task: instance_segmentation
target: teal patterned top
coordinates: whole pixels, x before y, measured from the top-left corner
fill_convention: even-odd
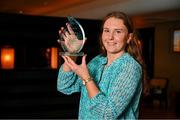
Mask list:
[[[141,80],[142,74],[142,69],[139,63],[131,56],[126,52],[107,67],[104,66],[107,62],[107,57],[103,57],[101,54],[97,56],[88,63],[88,66],[90,74],[97,85],[100,91],[96,96],[90,99],[87,92],[86,87],[82,84],[82,80],[78,76],[72,72],[64,72],[61,65],[59,72],[57,83],[57,87],[58,91],[68,95],[77,92],[81,92],[80,100],[79,113],[79,119],[87,120],[91,119],[96,120],[96,119],[101,120],[108,119],[137,119],[138,117],[139,103],[142,90],[142,84]]]

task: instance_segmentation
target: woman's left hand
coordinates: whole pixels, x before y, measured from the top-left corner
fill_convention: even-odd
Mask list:
[[[86,56],[85,54],[82,58],[82,63],[79,65],[78,65],[68,56],[62,56],[67,65],[71,68],[71,70],[75,73],[83,80],[85,80],[89,78],[90,76],[88,68],[86,62]]]

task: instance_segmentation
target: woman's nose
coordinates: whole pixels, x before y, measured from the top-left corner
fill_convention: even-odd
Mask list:
[[[110,32],[109,37],[110,40],[114,39],[114,32]]]

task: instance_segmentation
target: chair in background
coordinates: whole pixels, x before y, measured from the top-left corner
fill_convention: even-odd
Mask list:
[[[159,102],[159,107],[162,108],[164,104],[164,106],[167,111],[168,103],[168,98],[167,94],[168,90],[168,79],[166,78],[154,78],[150,80],[150,95],[153,103],[155,101],[153,100],[158,100]]]

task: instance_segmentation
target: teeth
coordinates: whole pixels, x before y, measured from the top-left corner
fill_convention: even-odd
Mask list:
[[[116,43],[108,43],[108,45],[114,45]]]

